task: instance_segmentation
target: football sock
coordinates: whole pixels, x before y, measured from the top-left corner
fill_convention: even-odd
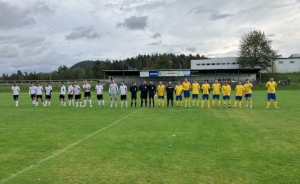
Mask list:
[[[250,101],[246,100],[246,106],[248,106],[249,102]]]
[[[110,104],[112,107],[112,103],[113,103],[111,100]]]
[[[185,101],[185,105],[187,105],[187,98],[185,98],[184,101]]]
[[[123,101],[121,101],[121,107],[123,107]]]
[[[98,101],[98,106],[100,106],[100,101]]]
[[[158,106],[160,106],[160,102],[161,100],[159,98],[158,102]]]
[[[89,103],[91,106],[92,104],[92,100],[90,98]]]
[[[115,105],[117,108],[117,101],[115,101]]]
[[[125,102],[126,108],[128,106],[128,102],[126,100]]]
[[[176,101],[176,106],[178,106],[178,101]]]
[[[267,102],[267,107],[271,106],[270,105],[270,102]]]
[[[82,107],[82,102],[80,102],[80,107]]]
[[[194,107],[195,104],[195,100],[193,98],[192,103]]]
[[[229,105],[231,105],[231,100],[229,100]]]
[[[182,106],[182,101],[180,101],[180,106]]]
[[[277,107],[277,101],[274,101],[274,106]]]
[[[103,99],[102,101],[102,105],[104,106],[105,105],[105,101]]]
[[[84,106],[86,106],[86,100],[84,100]]]
[[[50,107],[50,103],[51,103],[49,100],[48,104]]]
[[[214,102],[215,103],[213,99],[212,101],[212,106],[214,106]]]
[[[188,98],[187,100],[188,102],[189,107],[190,105],[190,98]]]
[[[218,106],[220,106],[221,102],[222,101],[218,100]]]
[[[252,107],[252,101],[251,99],[250,104]]]
[[[70,106],[71,105],[71,101],[69,99],[68,101],[68,105]]]
[[[76,102],[76,106],[78,106],[78,102]]]
[[[64,106],[66,106],[66,102],[64,102]]]
[[[210,107],[210,102],[211,101],[207,100],[208,106],[209,109]]]
[[[239,107],[241,107],[242,103],[243,102],[239,101]]]
[[[202,103],[202,108],[204,105],[204,101],[203,99],[201,105]]]
[[[223,104],[226,105],[226,100],[225,101],[224,99]]]
[[[237,105],[237,101],[235,101],[234,104],[235,107]]]
[[[199,100],[197,100],[197,106],[199,106]]]
[[[72,100],[72,104],[74,107],[74,100]]]
[[[164,100],[162,100],[162,106],[164,106]]]

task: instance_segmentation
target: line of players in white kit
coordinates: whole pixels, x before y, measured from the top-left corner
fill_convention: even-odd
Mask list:
[[[65,96],[67,92],[68,104],[69,106],[80,107],[86,107],[88,98],[90,107],[92,107],[91,90],[91,86],[86,79],[82,87],[82,88],[78,85],[68,82],[68,86],[67,91],[63,82],[61,82],[60,93],[59,98],[60,106],[66,106]],[[51,104],[52,90],[52,86],[47,82],[44,90],[39,83],[35,86],[31,82],[29,89],[29,94],[32,100],[32,106],[38,106],[38,101],[40,100],[43,106],[50,106]],[[116,84],[113,79],[109,87],[109,95],[111,99],[111,108],[114,100],[116,108],[117,106],[117,95],[119,95],[119,91],[121,94],[121,107],[123,107],[123,102],[125,102],[125,106],[128,107],[126,95],[127,91],[127,86],[122,82],[120,87]],[[104,108],[105,104],[103,97],[103,85],[98,81],[95,87],[96,94],[98,101],[98,107],[103,106]],[[18,105],[18,100],[20,93],[20,89],[15,82],[11,89],[13,97],[17,107]],[[81,94],[82,90],[84,93],[84,100],[82,105]],[[43,95],[45,92],[45,102],[43,99]]]

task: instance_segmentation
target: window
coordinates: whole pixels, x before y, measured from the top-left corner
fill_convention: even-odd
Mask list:
[[[197,66],[200,66],[200,64],[197,64]]]
[[[230,65],[230,63],[226,63],[226,65]]]
[[[279,61],[279,64],[283,64],[283,61]]]
[[[203,65],[205,65],[205,63],[200,64]]]
[[[211,63],[211,65],[215,65],[215,63]]]
[[[294,61],[290,61],[291,64],[294,64],[296,62]]]
[[[220,63],[216,63],[216,65],[220,65]]]
[[[210,65],[210,63],[205,64],[208,65]]]
[[[225,63],[221,63],[221,65],[225,65]]]
[[[230,64],[234,65],[237,63],[234,62]]]

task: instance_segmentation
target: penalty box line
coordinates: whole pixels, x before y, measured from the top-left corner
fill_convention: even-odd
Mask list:
[[[105,127],[102,128],[91,134],[90,134],[82,139],[79,140],[60,150],[54,153],[54,154],[42,159],[35,164],[33,164],[25,168],[24,169],[17,172],[8,177],[1,180],[1,182],[2,184],[10,180],[27,171],[33,168],[38,166],[44,162],[45,162],[56,156],[57,156],[62,153],[65,152],[83,141],[84,141],[97,134],[116,124],[122,120],[129,117],[142,109],[140,109],[128,115],[123,117],[116,121],[110,124]]]

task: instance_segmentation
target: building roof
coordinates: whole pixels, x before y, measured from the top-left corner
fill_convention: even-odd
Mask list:
[[[216,73],[239,73],[237,72],[244,73],[258,73],[263,68],[241,68],[237,69],[197,69],[166,69],[154,70],[156,69],[150,70],[103,70],[106,74],[111,76],[118,75],[120,76],[125,75],[132,75],[139,76],[140,74],[140,72],[155,71],[190,71],[194,73],[194,74],[199,73],[205,74]]]

